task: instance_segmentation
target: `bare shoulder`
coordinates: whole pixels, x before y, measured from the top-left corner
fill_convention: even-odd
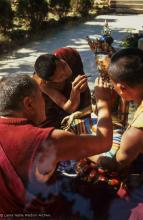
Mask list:
[[[121,145],[126,146],[136,146],[138,149],[139,147],[140,149],[141,145],[143,150],[143,129],[139,128],[132,127],[128,129],[127,129],[125,133],[124,133],[121,141]]]
[[[123,135],[121,141],[120,147],[116,155],[116,159],[118,163],[120,163],[121,166],[124,166],[128,164],[137,158],[138,155],[143,152],[143,129],[139,129],[134,127],[132,127],[128,129],[127,130]]]

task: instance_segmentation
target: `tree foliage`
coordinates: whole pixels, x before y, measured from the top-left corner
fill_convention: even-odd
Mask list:
[[[92,9],[94,2],[93,0],[77,0],[78,2],[78,8],[77,9],[79,13],[83,16],[85,16],[89,14],[89,10]]]
[[[11,6],[11,4],[9,0],[0,0],[0,30],[5,33],[6,32],[11,28],[12,28],[13,24],[13,12]]]
[[[57,0],[49,0],[49,6],[51,10],[51,12],[52,12],[56,15],[60,17],[58,18],[61,18],[65,16],[66,16],[66,15],[69,11],[71,6],[70,3],[71,0],[59,0],[61,1]]]
[[[46,17],[47,17],[48,11],[48,4],[46,0],[17,0],[17,15],[24,18],[28,21],[29,21],[31,28],[34,29],[36,28],[37,30],[37,25],[40,26],[43,22]]]
[[[141,38],[143,38],[143,34],[137,33],[128,33],[128,34],[123,40],[121,46],[126,47],[124,48],[129,47],[138,47],[138,40]]]

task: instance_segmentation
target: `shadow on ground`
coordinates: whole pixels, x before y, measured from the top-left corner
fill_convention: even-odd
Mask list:
[[[86,36],[95,37],[99,37],[102,31],[105,19],[98,17],[93,20],[88,21],[83,23],[65,25],[61,27],[56,27],[56,29],[47,33],[42,40],[35,41],[26,45],[26,46],[16,51],[15,51],[4,59],[0,61],[0,75],[22,73],[32,74],[34,70],[33,68],[36,58],[40,55],[44,53],[50,53],[59,47],[63,47],[67,46],[76,48],[79,51],[83,61],[85,71],[88,75],[92,75],[89,81],[90,88],[93,89],[93,84],[97,74],[95,63],[95,59],[94,55],[90,50],[88,45],[86,41]],[[110,17],[106,19],[111,25],[112,35],[115,40],[115,46],[119,47],[121,41],[127,33],[125,28],[112,27],[117,21],[115,18],[111,19]]]

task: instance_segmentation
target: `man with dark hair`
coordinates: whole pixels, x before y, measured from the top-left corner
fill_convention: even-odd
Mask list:
[[[17,75],[16,79],[15,81],[15,77],[10,77],[1,79],[0,83],[1,87],[0,98],[0,115],[5,116],[12,116],[15,114],[15,110],[16,112],[20,112],[23,111],[24,105],[23,100],[26,96],[27,97],[31,96],[31,100],[27,98],[25,100],[28,109],[28,106],[30,111],[30,103],[32,100],[33,98],[33,104],[36,105],[37,105],[37,112],[33,112],[35,113],[32,115],[32,110],[30,115],[27,115],[27,118],[34,121],[34,123],[38,124],[45,119],[45,113],[42,114],[41,110],[45,105],[44,101],[42,102],[38,102],[36,99],[35,93],[39,90],[39,88],[36,82],[26,75]],[[38,118],[40,119],[38,120],[34,120]],[[37,115],[33,115],[35,114],[37,114]],[[38,114],[39,117],[37,117]]]
[[[142,157],[143,151],[143,51],[139,49],[135,48],[126,48],[118,52],[112,57],[111,62],[109,69],[109,75],[114,86],[114,88],[121,97],[128,101],[133,101],[137,103],[138,107],[134,115],[133,121],[130,124],[127,129],[124,133],[122,137],[120,147],[117,152],[115,160],[118,167],[120,169],[124,172],[125,168],[130,166],[130,173],[129,177],[127,181],[129,188],[129,198],[119,199],[115,200],[111,207],[109,219],[113,220],[128,219],[143,219],[143,214],[142,210],[143,204],[143,197],[142,176],[143,168],[142,170],[143,161]],[[129,217],[132,211],[132,214],[130,218]],[[132,209],[137,206],[138,208]]]
[[[137,103],[140,107],[139,106],[140,112],[139,116],[138,113],[138,109],[136,114],[135,112],[135,117],[132,122],[123,136],[121,141],[121,145],[119,151],[117,152],[116,159],[119,165],[119,166],[123,167],[129,164],[135,159],[136,159],[139,154],[143,152],[142,141],[142,120],[137,120],[142,118],[142,110],[143,88],[143,51],[139,49],[133,48],[128,48],[119,51],[112,57],[111,62],[109,69],[109,75],[116,91],[121,97],[128,101],[133,101]],[[137,118],[136,116],[137,113]]]
[[[34,78],[38,83],[44,95],[45,102],[46,108],[46,115],[47,117],[46,122],[44,126],[53,126],[57,128],[60,128],[61,124],[61,122],[65,116],[85,107],[84,102],[87,106],[87,100],[83,101],[82,99],[82,107],[81,105],[81,101],[82,97],[85,97],[81,94],[85,93],[88,87],[87,82],[87,78],[86,74],[78,73],[83,75],[79,75],[73,80],[75,81],[71,81],[72,71],[69,65],[64,60],[59,58],[54,55],[50,54],[44,54],[40,56],[39,56],[36,61],[34,67],[35,69]],[[88,101],[88,106],[90,103],[90,101]]]
[[[6,214],[13,213],[13,214],[18,213],[22,214],[31,213],[43,213],[60,218],[60,213],[66,215],[66,219],[69,215],[69,209],[62,209],[62,202],[66,195],[69,196],[69,190],[66,186],[66,182],[62,183],[58,181],[52,184],[52,179],[54,178],[54,174],[58,162],[62,160],[78,159],[100,153],[108,150],[112,142],[112,125],[109,108],[110,96],[110,91],[107,87],[107,83],[104,83],[104,88],[101,89],[102,79],[97,79],[95,94],[97,99],[98,119],[97,134],[94,136],[86,135],[80,136],[76,136],[68,132],[51,128],[41,128],[34,126],[45,120],[45,106],[43,97],[37,83],[27,75],[20,75],[18,76],[9,76],[0,80],[0,155],[0,213]],[[58,194],[62,194],[61,201],[57,203]],[[71,197],[66,200],[66,205],[70,204]],[[78,198],[76,193],[74,198]]]
[[[109,70],[109,74],[112,80],[116,82],[116,83],[120,82],[124,82],[129,86],[133,87],[139,84],[142,84],[143,80],[143,51],[139,49],[135,48],[128,48],[124,50],[121,50],[115,54],[114,55],[111,60],[111,62]]]

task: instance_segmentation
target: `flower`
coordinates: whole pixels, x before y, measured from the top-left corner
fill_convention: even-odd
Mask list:
[[[111,171],[106,169],[106,170],[102,167],[101,166],[99,163],[95,163],[91,161],[88,159],[83,159],[79,161],[76,166],[76,170],[78,177],[84,181],[93,183],[94,184],[95,184],[103,182],[116,189],[120,186],[121,181],[117,172]]]

